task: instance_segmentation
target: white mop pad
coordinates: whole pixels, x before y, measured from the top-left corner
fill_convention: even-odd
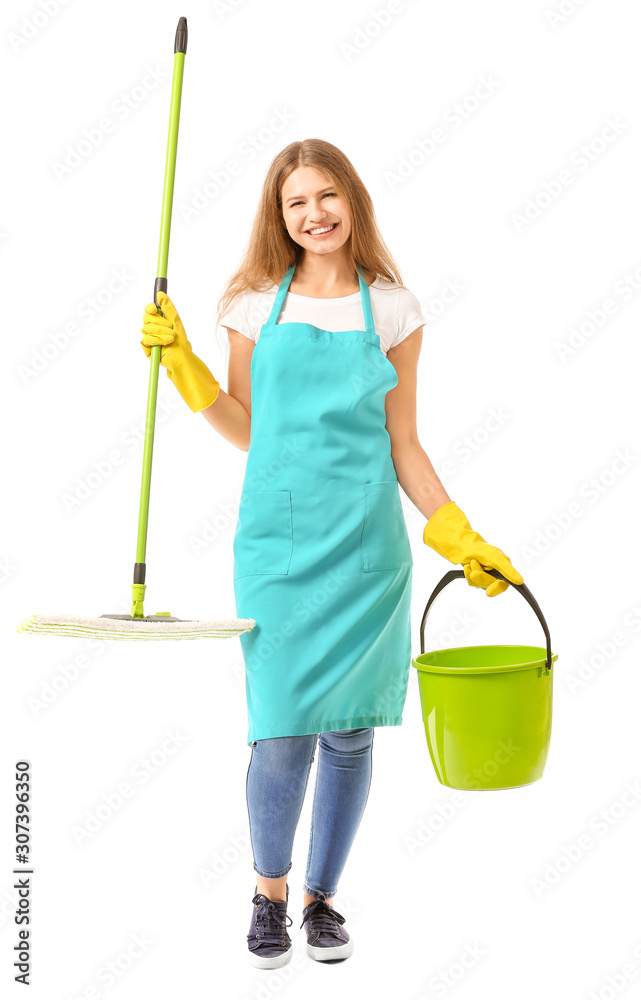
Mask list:
[[[254,628],[256,620],[233,618],[204,621],[163,621],[162,617],[153,621],[146,619],[114,619],[106,617],[85,617],[62,614],[46,615],[34,614],[20,622],[17,631],[85,638],[92,637],[107,639],[142,640],[167,640],[213,638],[225,638],[242,634]]]

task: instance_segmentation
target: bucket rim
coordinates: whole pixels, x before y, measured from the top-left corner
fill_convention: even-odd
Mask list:
[[[485,644],[479,645],[438,649],[423,653],[412,659],[412,665],[419,671],[426,673],[437,673],[453,675],[468,675],[512,672],[537,668],[546,666],[547,658],[547,649],[535,645],[525,644]],[[475,666],[449,666],[420,662],[421,656],[430,656],[445,653],[468,652],[472,650],[519,649],[539,649],[542,655],[539,659],[507,664]],[[558,654],[552,651],[551,662],[554,663],[558,658]]]

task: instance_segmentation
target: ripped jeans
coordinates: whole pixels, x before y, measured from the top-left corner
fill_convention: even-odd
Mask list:
[[[369,794],[371,780],[374,727],[254,740],[247,775],[246,792],[255,871],[266,878],[280,878],[291,870],[294,836],[301,812],[317,741],[319,752],[313,804],[308,858],[303,889],[310,895],[319,890],[328,898],[336,894],[338,883],[362,817]]]

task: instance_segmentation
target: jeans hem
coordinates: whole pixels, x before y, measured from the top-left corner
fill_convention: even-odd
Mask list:
[[[254,862],[253,869],[260,875],[265,878],[273,878],[271,879],[279,878],[289,873],[293,862],[289,862],[291,863],[284,869],[278,873],[267,873],[260,870]]]
[[[336,895],[338,890],[335,890],[331,892],[327,892],[324,890],[319,889],[310,887],[308,884],[304,883],[303,886],[303,891],[310,895],[314,895],[315,892],[322,892],[326,898],[332,898]]]

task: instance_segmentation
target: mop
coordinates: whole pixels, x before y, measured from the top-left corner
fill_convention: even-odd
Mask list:
[[[85,617],[63,614],[34,614],[22,621],[16,631],[65,636],[128,640],[223,638],[242,634],[254,628],[256,620],[239,618],[216,619],[207,621],[186,620],[174,617],[168,611],[145,616],[143,605],[146,571],[146,547],[158,377],[162,346],[151,347],[150,357],[151,361],[143,455],[143,466],[136,557],[132,585],[133,601],[131,615],[107,614],[97,617]],[[169,130],[165,168],[158,270],[154,290],[154,301],[159,312],[158,291],[167,292],[167,268],[183,73],[187,42],[187,20],[181,16],[176,30]]]

